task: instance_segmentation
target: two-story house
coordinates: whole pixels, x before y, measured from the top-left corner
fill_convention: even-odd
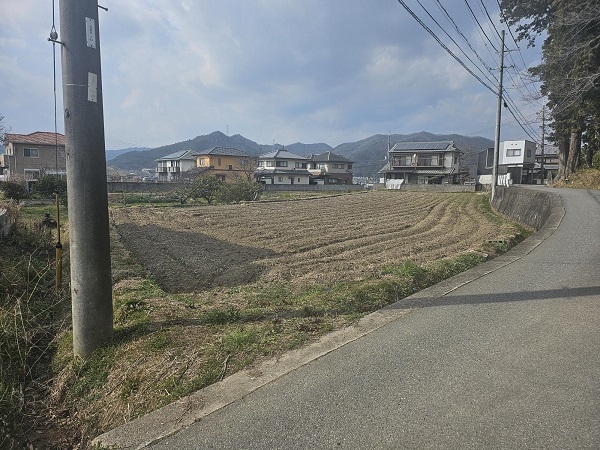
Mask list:
[[[157,164],[156,172],[158,181],[176,181],[182,179],[183,174],[195,168],[196,164],[196,158],[193,154],[193,150],[185,150],[176,152],[155,160]]]
[[[318,184],[352,184],[352,172],[353,162],[349,159],[328,151],[321,154],[315,154],[311,155],[308,169],[312,176],[312,181]]]
[[[311,173],[308,170],[309,158],[305,157],[289,152],[282,148],[278,150],[261,155],[259,155],[258,160],[257,167],[255,171],[255,179],[260,182],[266,184],[309,185]]]
[[[453,141],[441,141],[437,142],[401,142],[388,149],[388,162],[379,172],[386,185],[411,184],[453,184],[459,182],[459,169],[461,152],[455,145]]]
[[[254,177],[254,172],[256,165],[256,158],[241,150],[235,148],[221,147],[213,147],[212,149],[194,152],[195,162],[196,169],[205,169],[202,173],[213,175],[225,182],[241,178],[251,181]]]
[[[29,134],[16,134],[6,133],[4,140],[5,152],[0,157],[0,173],[5,180],[15,176],[22,176],[26,181],[29,188],[43,175],[66,175],[65,138],[63,134],[39,131]]]
[[[536,143],[531,141],[523,140],[517,140],[515,141],[502,141],[499,146],[497,175],[504,181],[499,181],[500,184],[532,184],[535,164],[536,152]],[[478,182],[483,185],[492,184],[491,177],[493,172],[494,152],[494,148],[488,148],[479,154],[478,168],[477,172],[478,176]]]

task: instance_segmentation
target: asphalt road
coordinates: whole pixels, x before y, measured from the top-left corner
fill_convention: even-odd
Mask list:
[[[442,296],[376,330],[302,366],[206,416],[199,421],[149,447],[153,449],[278,449],[335,448],[374,449],[471,448],[549,449],[600,448],[600,191],[559,190],[566,213],[556,231],[529,253]]]

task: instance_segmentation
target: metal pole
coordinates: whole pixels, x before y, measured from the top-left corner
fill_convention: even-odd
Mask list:
[[[500,63],[497,108],[494,151],[494,159],[492,179],[492,184],[491,199],[494,200],[496,192],[498,173],[499,152],[500,140],[501,113],[503,93],[503,76],[504,54],[504,46],[505,30],[501,30],[501,40]]]
[[[104,134],[98,8],[97,0],[60,0],[60,19],[62,39],[62,72],[67,180],[68,194],[69,234],[74,354],[85,358],[112,337],[113,327],[112,288]]]

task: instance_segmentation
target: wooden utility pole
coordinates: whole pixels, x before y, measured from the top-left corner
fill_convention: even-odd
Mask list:
[[[501,112],[503,96],[503,77],[504,55],[504,48],[505,30],[501,30],[500,66],[498,86],[497,111],[495,136],[494,151],[494,158],[492,178],[492,185],[491,198],[493,201],[495,197],[498,175],[499,150],[500,144]]]
[[[63,92],[69,223],[69,236],[73,329],[73,346],[75,355],[85,358],[112,337],[113,327],[112,287],[104,133],[99,29],[97,0],[60,0],[60,16],[62,52],[62,80]]]

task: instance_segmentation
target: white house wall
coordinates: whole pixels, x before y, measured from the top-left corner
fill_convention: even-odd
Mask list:
[[[515,141],[504,141],[500,143],[499,160],[499,165],[512,165],[535,164],[535,157],[536,145],[534,142],[523,140],[519,140]],[[516,156],[507,156],[507,151],[517,149],[521,149],[521,154]]]

